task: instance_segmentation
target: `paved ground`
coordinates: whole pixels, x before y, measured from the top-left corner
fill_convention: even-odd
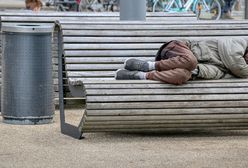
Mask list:
[[[55,121],[53,124],[36,126],[20,126],[4,124],[0,118],[0,168],[10,168],[14,167],[27,168],[69,168],[125,168],[202,168],[248,168],[248,131],[214,132],[210,133],[158,134],[141,134],[107,133],[95,133],[85,134],[85,139],[81,140],[77,140],[61,134],[59,127],[58,112],[56,112]],[[77,109],[67,111],[70,120],[76,122],[79,120],[82,111]]]

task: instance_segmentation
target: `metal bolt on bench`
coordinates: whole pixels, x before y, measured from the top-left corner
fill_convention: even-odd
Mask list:
[[[8,24],[2,26],[3,36],[3,60],[2,65],[3,71],[2,102],[2,110],[3,122],[13,124],[46,124],[52,122],[54,113],[53,94],[52,66],[51,51],[51,35],[54,27],[49,25],[29,24]]]

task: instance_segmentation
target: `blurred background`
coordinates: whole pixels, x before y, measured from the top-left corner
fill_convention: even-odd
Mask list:
[[[91,4],[90,9],[89,8],[85,8],[73,7],[74,8],[68,7],[72,10],[69,11],[77,11],[76,8],[81,12],[107,12],[105,11],[109,12],[114,11],[114,12],[119,11],[119,6],[115,4],[119,3],[119,0],[86,0],[84,1],[91,2],[96,2],[98,1],[102,3]],[[25,10],[25,0],[0,0],[0,10],[16,9],[19,10]],[[239,19],[244,19],[245,11],[245,0],[239,0],[240,4],[240,6],[238,10],[237,10],[234,8],[233,7],[232,15],[234,18]],[[51,3],[51,5],[49,6],[45,5],[49,2],[56,2],[53,0],[42,0],[43,5],[42,10],[45,11],[59,11],[58,9],[58,5],[55,5]],[[147,11],[152,11],[152,6],[150,2],[153,0],[147,0]],[[114,7],[110,10],[109,6],[113,5],[112,6]],[[64,0],[67,1],[73,1],[71,0]],[[66,5],[62,6],[62,7],[66,6],[67,9],[67,7]],[[61,1],[60,0],[56,0],[57,1]],[[107,8],[106,6],[107,3]],[[105,3],[105,7],[104,5]]]

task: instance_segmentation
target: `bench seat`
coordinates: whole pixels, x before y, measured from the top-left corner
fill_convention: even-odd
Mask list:
[[[148,131],[192,130],[217,129],[238,129],[247,128],[248,124],[248,79],[227,79],[225,80],[213,80],[191,81],[184,85],[178,86],[162,83],[155,81],[147,81],[133,80],[129,81],[123,80],[118,81],[114,80],[89,80],[84,82],[83,85],[86,92],[86,108],[82,122],[80,124],[80,129],[84,132],[115,131],[133,132]],[[81,83],[76,80],[78,85]]]
[[[247,129],[248,123],[248,79],[227,79],[225,80],[191,81],[184,85],[178,86],[152,81],[138,81],[134,80],[130,81],[102,80],[85,81],[83,85],[86,92],[86,109],[81,123],[79,127],[82,132],[115,131],[122,132],[148,132],[182,130],[180,131],[195,130],[224,129]]]

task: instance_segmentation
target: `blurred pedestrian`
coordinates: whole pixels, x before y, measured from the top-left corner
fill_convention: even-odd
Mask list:
[[[34,11],[40,11],[43,5],[41,1],[42,0],[25,0],[26,9],[28,9]]]
[[[236,2],[234,8],[236,11],[240,11],[241,9],[241,4],[240,0],[236,0]]]
[[[234,3],[235,5],[236,0],[224,0],[225,3],[223,9],[222,10],[222,14],[221,18],[224,19],[234,19],[231,14],[232,14],[232,10]]]

